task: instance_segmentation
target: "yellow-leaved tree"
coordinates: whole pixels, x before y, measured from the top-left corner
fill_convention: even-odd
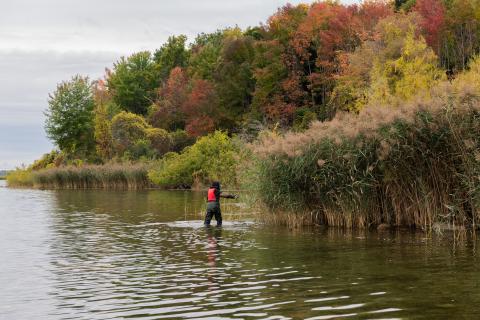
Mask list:
[[[337,79],[337,85],[334,91],[332,102],[336,108],[346,110],[358,112],[367,105],[379,105],[394,106],[422,93],[427,97],[430,88],[446,77],[445,73],[438,65],[438,58],[418,31],[418,15],[413,14],[389,16],[378,23],[373,41],[366,41],[352,53],[347,55],[341,73]]]
[[[415,31],[412,27],[406,35],[399,58],[393,59],[387,59],[385,60],[377,58],[374,61],[371,73],[371,84],[368,96],[369,102],[374,104],[389,105],[394,105],[398,102],[404,102],[420,94],[424,94],[427,98],[429,95],[429,90],[440,81],[445,80],[446,76],[444,72],[438,67],[438,59],[432,49],[428,47],[423,37],[415,37]]]

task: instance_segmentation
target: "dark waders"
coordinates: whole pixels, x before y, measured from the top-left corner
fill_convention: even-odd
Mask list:
[[[208,226],[210,224],[213,217],[214,216],[217,223],[217,227],[222,225],[222,218],[221,214],[220,203],[215,201],[213,201],[207,203],[207,210],[204,224]]]

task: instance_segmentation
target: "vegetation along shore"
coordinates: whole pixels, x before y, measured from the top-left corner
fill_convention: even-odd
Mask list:
[[[148,188],[201,188],[213,180],[220,180],[227,186],[251,191],[256,204],[271,213],[269,221],[280,223],[291,221],[354,228],[377,226],[406,226],[429,230],[444,224],[461,228],[477,228],[480,216],[480,4],[474,1],[456,0],[400,0],[394,2],[370,1],[350,6],[330,1],[283,6],[263,24],[243,30],[237,27],[199,35],[190,43],[184,35],[173,36],[155,52],[139,52],[115,62],[102,79],[93,80],[79,75],[60,83],[49,97],[45,130],[57,148],[29,166],[12,171],[6,176],[10,187],[143,189]]]

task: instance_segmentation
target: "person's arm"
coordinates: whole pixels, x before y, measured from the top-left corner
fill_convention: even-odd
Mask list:
[[[230,194],[223,194],[223,192],[221,192],[220,195],[220,197],[224,198],[233,199],[237,199],[238,197],[238,195]]]

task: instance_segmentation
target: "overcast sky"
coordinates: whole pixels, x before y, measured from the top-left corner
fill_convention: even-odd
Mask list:
[[[191,39],[200,32],[211,32],[225,27],[238,25],[243,28],[264,22],[279,7],[288,1],[271,0],[86,0],[2,0],[0,14],[0,169],[10,169],[23,163],[28,164],[54,147],[45,136],[43,127],[44,119],[43,112],[46,108],[48,93],[54,90],[58,82],[68,79],[75,74],[87,75],[94,79],[102,76],[105,69],[120,57],[142,50],[155,50],[172,34],[185,34]],[[301,1],[291,0],[292,5],[303,2],[311,3],[311,0]]]

